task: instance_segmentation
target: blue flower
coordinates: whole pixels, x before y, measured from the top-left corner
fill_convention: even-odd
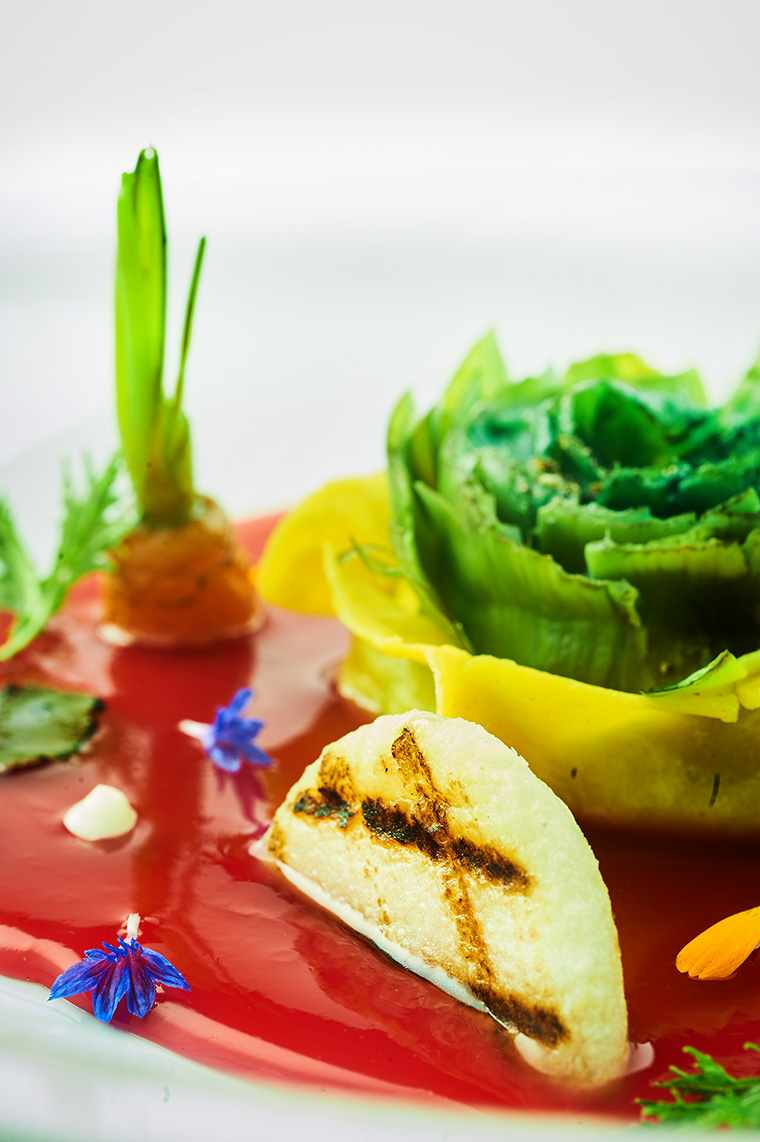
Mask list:
[[[180,729],[198,739],[214,764],[227,773],[238,773],[244,761],[253,765],[267,767],[272,766],[272,759],[254,742],[264,723],[258,719],[241,717],[242,713],[253,697],[253,692],[247,688],[240,688],[226,707],[217,707],[214,722],[210,725],[188,721],[180,722]]]
[[[103,942],[103,949],[90,949],[85,952],[85,960],[67,969],[55,979],[48,999],[64,998],[93,991],[93,1012],[100,1021],[110,1022],[121,999],[126,997],[127,1007],[131,1014],[144,1018],[155,1003],[156,983],[189,991],[190,986],[178,970],[161,954],[144,948],[135,938],[140,917],[134,914],[128,918],[126,938],[118,937],[118,947]]]

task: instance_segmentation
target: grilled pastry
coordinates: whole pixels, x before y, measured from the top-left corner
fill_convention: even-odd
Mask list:
[[[621,1074],[628,1058],[627,1023],[620,954],[609,898],[592,852],[568,809],[532,772],[519,755],[474,723],[416,711],[379,718],[327,747],[291,790],[264,839],[264,849],[298,887],[371,939],[401,963],[490,1015],[515,1034],[515,1045],[525,1060],[540,1071],[582,1086],[597,1086]]]

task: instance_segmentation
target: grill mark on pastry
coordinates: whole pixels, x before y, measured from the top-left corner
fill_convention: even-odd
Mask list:
[[[355,805],[357,799],[351,776],[349,764],[345,758],[337,754],[325,753],[320,762],[319,779],[320,789],[326,788],[332,790],[345,802],[349,805]]]
[[[426,789],[435,792],[435,787],[427,761],[419,747],[411,730],[406,726],[400,735],[391,745],[391,753],[401,775],[406,780],[415,784],[415,788],[423,793],[423,784]]]
[[[374,828],[367,815],[367,805],[379,831],[401,842],[414,844],[434,860],[448,860],[454,868],[463,868],[490,881],[524,891],[530,889],[530,880],[526,872],[513,861],[491,845],[474,843],[467,838],[453,835],[448,826],[449,804],[436,787],[427,761],[410,729],[406,726],[391,747],[391,753],[405,782],[414,785],[417,800],[409,815],[397,806],[389,806],[367,798],[362,804],[363,814],[369,827]]]
[[[568,1032],[556,1012],[541,1006],[528,1004],[513,995],[503,996],[495,991],[492,975],[492,970],[480,924],[473,912],[466,884],[460,878],[455,890],[452,885],[443,895],[449,903],[459,936],[461,950],[469,969],[466,982],[473,995],[482,1002],[493,1017],[513,1031],[521,1032],[552,1048],[568,1038]]]
[[[320,763],[318,788],[305,791],[295,801],[292,810],[294,814],[305,814],[318,820],[327,818],[336,821],[340,828],[345,829],[357,810],[357,800],[347,760],[339,755],[326,752]]]
[[[530,880],[526,872],[491,846],[474,844],[466,838],[452,836],[448,828],[448,803],[437,790],[429,766],[410,729],[406,726],[390,748],[404,780],[413,784],[419,800],[404,824],[397,818],[392,822],[403,836],[411,824],[415,842],[421,828],[424,838],[422,850],[434,860],[446,860],[451,876],[442,892],[457,929],[461,952],[468,968],[468,985],[471,991],[498,1020],[550,1046],[555,1046],[569,1034],[555,1011],[526,1003],[514,996],[504,997],[495,993],[492,968],[480,923],[473,908],[464,872],[470,871],[492,881],[526,893],[530,888]],[[361,808],[366,821],[367,815],[364,801]]]
[[[361,804],[362,814],[369,830],[379,837],[416,848],[435,862],[444,861],[473,873],[491,882],[507,886],[519,891],[527,891],[530,883],[526,872],[491,846],[478,845],[464,837],[455,837],[450,833],[446,822],[441,820],[440,803],[433,808],[430,802],[416,805],[410,814],[399,807],[374,798],[365,798]]]
[[[448,905],[458,933],[461,953],[467,965],[467,983],[474,994],[492,994],[492,971],[480,923],[474,913],[468,888],[460,870],[452,869],[453,879],[446,882],[442,895]]]
[[[505,1025],[544,1043],[552,1048],[568,1038],[568,1032],[556,1013],[543,1007],[527,1005],[515,996],[511,995],[507,997],[497,996],[487,988],[482,988],[477,984],[470,984],[472,992],[488,1009],[494,1017]]]
[[[464,837],[451,837],[451,844],[454,855],[459,865],[481,875],[489,880],[526,891],[530,888],[530,880],[525,871],[490,845],[477,845]]]
[[[316,819],[329,818],[337,822],[340,828],[345,829],[351,819],[355,814],[355,809],[335,790],[326,786],[322,786],[317,790],[306,791],[295,802],[292,810],[294,814],[305,814]]]
[[[568,1037],[568,1032],[556,1012],[540,1006],[527,1004],[512,994],[507,997],[496,993],[488,950],[479,921],[473,909],[468,888],[461,869],[453,868],[456,884],[449,882],[442,895],[449,905],[458,932],[461,952],[468,968],[466,983],[473,995],[483,1003],[492,1016],[511,1029],[523,1033],[553,1048]]]

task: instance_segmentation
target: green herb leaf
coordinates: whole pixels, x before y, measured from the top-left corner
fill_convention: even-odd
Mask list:
[[[16,617],[9,638],[0,648],[0,660],[8,659],[31,641],[61,606],[68,590],[78,579],[92,571],[108,568],[106,552],[117,544],[136,523],[136,515],[131,504],[125,502],[116,487],[120,463],[115,456],[101,474],[95,473],[89,460],[85,459],[85,487],[78,493],[68,469],[63,469],[63,517],[57,554],[53,568],[46,578],[39,578],[17,532],[8,506],[0,500],[0,605],[14,612]]]
[[[708,1055],[689,1046],[683,1050],[694,1057],[695,1063],[691,1073],[674,1066],[669,1067],[675,1077],[654,1085],[670,1090],[672,1101],[640,1100],[643,1122],[650,1125],[667,1124],[679,1124],[688,1129],[711,1130],[726,1127],[750,1128],[760,1126],[760,1075],[738,1079],[733,1077]],[[745,1050],[760,1051],[756,1044],[745,1043]]]
[[[41,687],[9,685],[0,691],[0,774],[55,759],[63,759],[80,750],[97,728],[96,714],[104,707],[101,700],[85,694],[60,691]]]

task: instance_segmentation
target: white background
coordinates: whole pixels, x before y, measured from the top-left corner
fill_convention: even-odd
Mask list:
[[[0,465],[41,444],[47,457],[101,434],[112,421],[112,287],[115,203],[121,171],[132,168],[140,148],[153,142],[161,155],[170,239],[169,381],[173,375],[183,302],[198,235],[209,236],[187,381],[187,405],[194,419],[196,464],[201,490],[223,492],[234,512],[291,499],[328,476],[381,464],[384,426],[391,404],[409,386],[426,402],[439,391],[473,341],[495,326],[509,364],[518,374],[607,349],[635,348],[663,369],[699,366],[715,396],[727,391],[756,354],[760,338],[760,101],[756,57],[760,9],[752,0],[567,0],[371,3],[324,1],[112,4],[44,1],[6,7],[0,41],[0,393]],[[12,464],[3,486],[40,484],[40,503],[56,495],[42,469]]]

